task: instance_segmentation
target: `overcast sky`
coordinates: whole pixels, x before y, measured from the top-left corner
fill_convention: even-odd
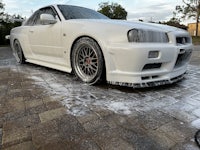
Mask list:
[[[172,15],[176,5],[180,5],[182,4],[182,0],[113,0],[109,2],[115,2],[120,4],[125,8],[128,13],[128,20],[137,20],[142,19],[145,21],[166,21],[170,19],[173,15]],[[99,8],[99,3],[108,1],[110,0],[101,1],[103,0],[51,0],[2,0],[5,5],[5,11],[9,13],[10,14],[19,14],[23,16],[24,17],[29,17],[32,13],[34,11],[41,7],[52,4],[65,4],[82,6],[96,10]]]

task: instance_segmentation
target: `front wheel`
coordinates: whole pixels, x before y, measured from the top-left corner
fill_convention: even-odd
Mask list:
[[[82,81],[91,85],[98,83],[103,80],[102,79],[104,71],[104,60],[103,55],[99,46],[94,40],[90,38],[85,37],[80,39],[79,39],[75,44],[73,48],[71,57],[72,63],[72,68],[75,75],[79,77]]]
[[[18,40],[15,40],[13,46],[14,48],[13,52],[14,50],[14,55],[18,63],[22,64],[25,63],[25,58],[20,44]]]

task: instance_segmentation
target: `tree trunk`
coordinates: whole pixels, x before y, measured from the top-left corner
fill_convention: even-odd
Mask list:
[[[198,0],[197,3],[197,7],[196,8],[197,12],[196,21],[196,36],[198,36],[199,27],[199,23],[200,11],[200,0]]]
[[[199,22],[199,17],[197,15],[196,24],[196,34],[194,35],[198,36],[198,32]]]

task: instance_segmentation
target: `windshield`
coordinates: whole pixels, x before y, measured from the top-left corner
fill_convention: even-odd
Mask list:
[[[71,19],[108,19],[108,17],[104,16],[104,15],[93,10],[81,7],[68,5],[58,5],[58,7],[66,20]]]

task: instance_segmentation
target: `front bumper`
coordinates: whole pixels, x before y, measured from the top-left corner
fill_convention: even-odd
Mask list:
[[[127,86],[136,87],[143,87],[160,85],[172,83],[182,79],[186,71],[192,52],[193,48],[193,44],[179,45],[179,46],[172,44],[168,43],[164,44],[140,43],[129,43],[127,44],[111,44],[108,48],[109,55],[107,59],[109,59],[109,63],[106,64],[107,70],[107,79],[108,83]],[[149,58],[149,51],[158,51],[159,53],[158,57],[154,58]]]

